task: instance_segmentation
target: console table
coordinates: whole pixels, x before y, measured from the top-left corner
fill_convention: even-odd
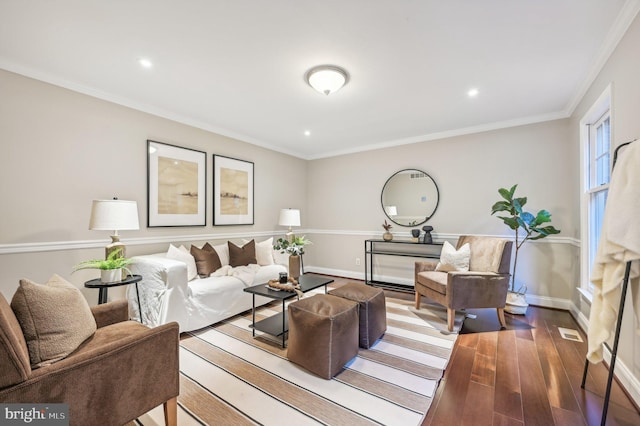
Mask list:
[[[439,259],[443,243],[421,243],[410,240],[395,240],[387,241],[380,239],[370,239],[365,241],[365,283],[371,285],[388,288],[395,290],[414,292],[414,287],[402,284],[378,280],[375,279],[374,274],[373,262],[375,256],[398,256],[416,258],[422,258]]]

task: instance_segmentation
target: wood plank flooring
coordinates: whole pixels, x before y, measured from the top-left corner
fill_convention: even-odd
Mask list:
[[[586,337],[568,312],[529,306],[526,316],[506,314],[507,329],[500,330],[496,313],[493,309],[468,310],[478,318],[467,318],[453,351],[452,357],[423,426],[450,425],[599,425],[600,421],[608,371],[604,364],[590,365],[586,389],[580,388],[586,352]],[[607,418],[607,425],[640,425],[640,413],[615,381]],[[563,339],[558,330],[558,326],[580,331],[583,343]]]

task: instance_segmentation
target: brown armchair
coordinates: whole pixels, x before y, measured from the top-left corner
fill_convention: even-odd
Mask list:
[[[445,272],[435,271],[438,261],[415,262],[415,308],[419,309],[422,295],[446,307],[448,316],[448,329],[452,332],[456,309],[477,308],[496,308],[500,325],[505,328],[504,310],[509,283],[512,242],[503,239],[477,236],[461,236],[458,241],[456,249],[460,249],[465,243],[469,243],[470,249],[470,258],[469,271],[465,272],[459,271]]]
[[[70,425],[123,425],[163,403],[166,425],[177,425],[177,398],[179,391],[179,361],[178,354],[179,340],[178,323],[170,323],[151,329],[137,322],[128,321],[128,306],[126,301],[116,301],[91,308],[98,327],[97,331],[69,356],[57,362],[32,370],[26,342],[20,325],[4,296],[0,293],[0,403],[68,403]]]

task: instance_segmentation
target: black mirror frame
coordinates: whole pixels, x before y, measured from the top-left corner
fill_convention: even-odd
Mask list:
[[[395,224],[399,226],[408,227],[413,227],[421,225],[427,222],[434,215],[438,208],[440,195],[438,186],[434,179],[427,173],[422,170],[413,168],[403,169],[398,171],[393,174],[388,178],[383,186],[380,197],[380,201],[382,209],[386,217]],[[424,220],[421,222],[413,224],[405,224],[399,223],[389,216],[384,208],[383,196],[385,188],[391,179],[397,175],[403,172],[407,172],[408,171],[414,171],[418,173],[422,173],[431,180],[435,188],[437,196],[436,204],[433,210],[430,215],[426,216]]]

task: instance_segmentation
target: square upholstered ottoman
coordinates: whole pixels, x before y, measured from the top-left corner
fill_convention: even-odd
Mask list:
[[[318,294],[289,304],[288,308],[289,324],[289,331],[287,356],[289,360],[326,379],[330,379],[338,373],[348,361],[358,354],[358,303],[327,294]]]
[[[359,345],[363,348],[370,348],[385,332],[387,328],[386,317],[386,305],[384,292],[382,289],[359,283],[351,282],[329,292],[329,294],[357,302],[359,305]]]

